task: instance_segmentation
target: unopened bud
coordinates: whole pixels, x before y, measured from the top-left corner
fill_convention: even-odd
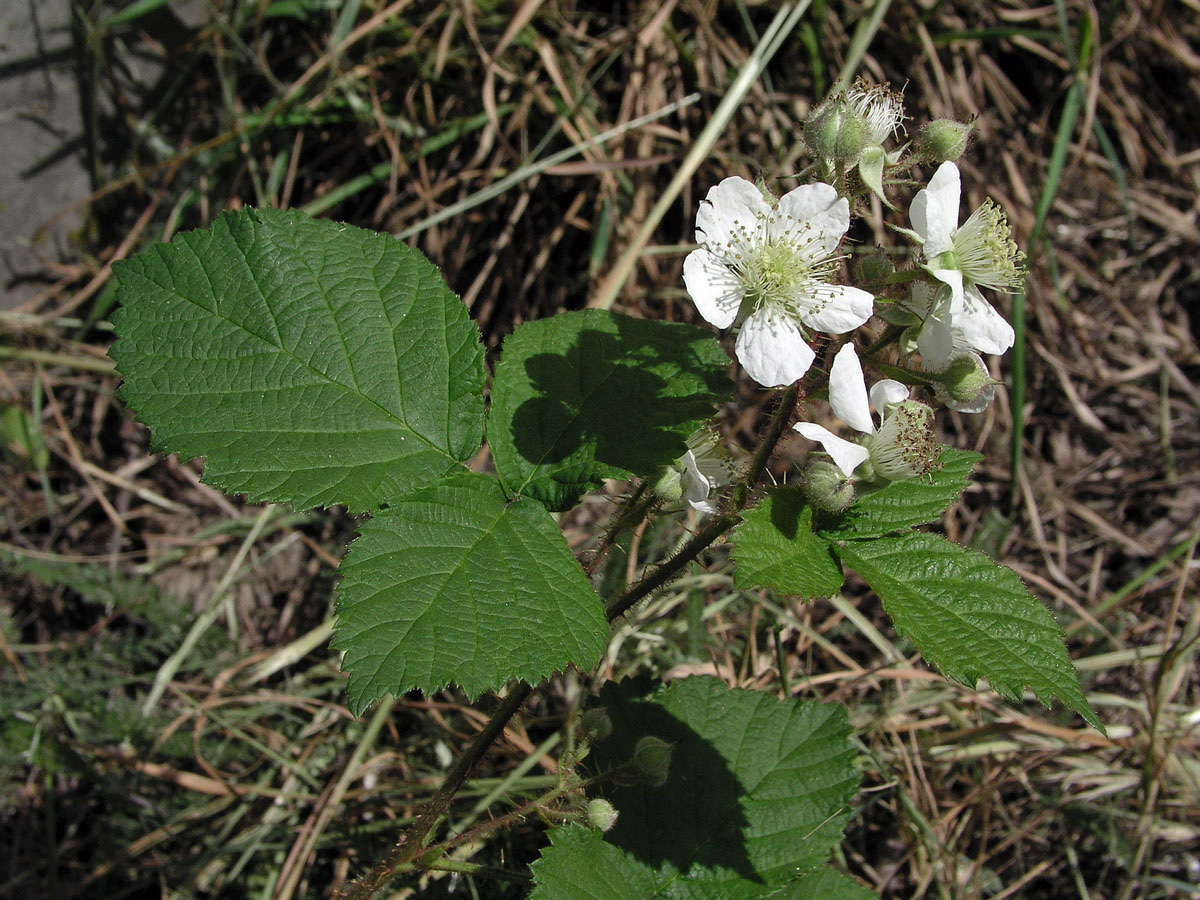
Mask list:
[[[805,496],[815,509],[837,514],[843,512],[853,503],[855,496],[855,488],[851,480],[833,463],[823,460],[816,460],[808,467],[804,487]]]
[[[965,151],[974,126],[949,119],[937,119],[926,124],[919,134],[915,143],[916,153],[927,161],[938,164],[959,159]]]
[[[646,784],[652,787],[660,787],[667,782],[673,748],[672,744],[653,736],[647,736],[639,740],[635,747],[631,761],[634,768]]]
[[[868,127],[863,118],[855,112],[842,94],[825,101],[811,113],[805,123],[803,133],[805,141],[816,155],[822,159],[843,162],[852,162],[858,159],[867,143]]]
[[[994,397],[996,383],[978,354],[968,352],[956,356],[945,369],[936,375],[935,394],[939,400],[956,411],[972,413],[985,411]]]
[[[882,249],[878,248],[874,252],[859,258],[856,264],[857,283],[862,284],[873,284],[881,282],[895,272],[895,267],[889,256]]]
[[[674,502],[680,500],[683,494],[682,474],[681,470],[672,465],[663,470],[653,487],[653,492],[665,502]]]
[[[619,813],[610,802],[601,798],[597,798],[588,802],[586,809],[587,822],[592,827],[596,828],[602,832],[608,832],[616,823]]]
[[[613,728],[611,720],[606,710],[602,708],[594,708],[584,712],[580,719],[580,733],[583,738],[592,742],[602,741],[611,735]]]

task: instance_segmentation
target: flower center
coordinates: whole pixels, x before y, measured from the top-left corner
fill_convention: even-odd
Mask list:
[[[958,269],[973,283],[1000,290],[1019,288],[1023,282],[1025,257],[1012,238],[1007,216],[989,197],[957,231],[953,239],[952,253]]]
[[[812,289],[813,285],[829,282],[835,272],[839,258],[835,256],[822,256],[814,245],[817,237],[806,223],[787,218],[782,224],[777,212],[761,219],[754,230],[734,229],[740,239],[735,245],[725,248],[722,256],[742,287],[744,299],[738,317],[739,321],[765,307],[773,312],[795,319],[819,302]]]
[[[927,405],[914,401],[903,401],[889,412],[878,431],[866,437],[863,441],[870,453],[870,460],[876,474],[890,481],[900,480],[927,474],[936,468],[941,449],[933,434],[932,425],[933,411]]]
[[[870,85],[860,78],[845,96],[851,108],[866,124],[871,144],[882,145],[885,140],[895,137],[904,120],[902,95],[892,91],[886,86]]]

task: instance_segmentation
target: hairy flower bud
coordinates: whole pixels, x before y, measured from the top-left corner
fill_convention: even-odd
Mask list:
[[[846,99],[844,95],[838,95],[826,101],[811,112],[803,128],[804,139],[815,155],[823,159],[846,163],[856,161],[867,144],[869,133],[868,124]]]
[[[843,512],[850,506],[855,497],[855,489],[851,479],[846,477],[836,465],[823,459],[814,462],[808,467],[804,484],[804,494],[815,509],[837,514]]]
[[[949,407],[961,412],[981,412],[989,406],[994,396],[996,384],[979,355],[969,350],[954,356],[947,366],[935,375],[935,397]]]
[[[870,285],[880,283],[895,272],[895,267],[890,257],[880,247],[873,252],[859,258],[856,264],[857,281],[861,284]]]
[[[594,708],[588,710],[580,717],[579,730],[582,737],[587,740],[594,742],[602,741],[611,735],[613,728],[611,720],[605,708]]]
[[[958,160],[965,151],[974,126],[949,119],[937,119],[926,124],[920,132],[915,143],[915,147],[917,154],[928,161],[935,163]]]
[[[653,486],[653,492],[659,497],[668,502],[674,502],[680,500],[683,495],[683,471],[671,465],[662,470],[660,476]]]
[[[660,787],[667,782],[673,748],[672,744],[653,736],[647,736],[639,740],[635,747],[631,762],[633,767],[650,787]]]
[[[607,832],[614,826],[618,818],[619,814],[610,802],[601,798],[597,798],[588,802],[586,809],[587,822],[592,827],[596,828],[602,832]]]

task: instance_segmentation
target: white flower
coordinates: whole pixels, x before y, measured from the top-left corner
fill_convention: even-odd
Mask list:
[[[986,410],[994,398],[995,388],[985,365],[962,328],[958,326],[949,303],[942,297],[947,292],[945,288],[938,292],[938,303],[928,299],[930,292],[927,284],[916,284],[913,291],[913,303],[909,308],[923,319],[916,337],[916,347],[921,356],[921,369],[941,377],[935,380],[933,386],[936,398],[952,409],[966,413],[977,413]]]
[[[869,460],[867,479],[875,477],[893,481],[926,474],[934,469],[941,449],[933,436],[931,428],[932,411],[928,406],[908,399],[909,389],[901,383],[890,379],[877,382],[870,390],[869,398],[862,370],[853,344],[847,343],[837,354],[831,367],[829,382],[830,405],[838,418],[865,436],[856,443],[840,438],[822,426],[806,422],[797,423],[794,428],[805,437],[820,444],[848,479]],[[877,429],[871,413],[873,407],[882,421]]]
[[[874,298],[868,291],[828,283],[840,260],[834,253],[849,225],[849,204],[834,188],[821,182],[802,186],[771,203],[753,183],[739,177],[730,177],[710,189],[697,214],[696,239],[701,247],[689,254],[684,263],[684,282],[702,316],[719,329],[741,324],[734,351],[746,371],[758,384],[768,387],[792,384],[807,372],[815,356],[801,327],[836,334],[852,331],[872,316]]]
[[[678,462],[681,469],[681,497],[698,511],[710,514],[718,512],[716,506],[709,501],[710,496],[729,484],[735,472],[733,465],[721,446],[718,433],[713,428],[705,428],[695,433],[688,440],[688,450]]]
[[[961,190],[959,169],[950,161],[941,164],[926,188],[916,194],[910,208],[910,219],[916,237],[922,244],[927,270],[951,289],[950,312],[957,327],[970,347],[981,352],[1001,354],[1011,347],[1015,338],[1012,326],[980,295],[979,286],[1009,291],[1020,286],[1023,278],[1023,256],[1012,239],[1006,215],[988,198],[959,228],[958,215]]]

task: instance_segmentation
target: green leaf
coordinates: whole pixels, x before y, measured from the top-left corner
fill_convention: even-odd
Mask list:
[[[779,900],[857,900],[879,900],[878,894],[871,890],[858,884],[854,879],[829,867],[823,867],[807,873],[791,886],[789,892],[778,894]]]
[[[1082,694],[1074,668],[1066,652],[1062,631],[1047,609],[1029,593],[1013,570],[997,565],[981,553],[958,546],[937,535],[915,532],[901,535],[835,545],[835,553],[859,573],[880,598],[899,633],[911,640],[926,660],[948,676],[973,688],[981,676],[987,678],[993,690],[1017,702],[1026,686],[1045,704],[1056,698],[1098,729],[1102,726]]]
[[[798,870],[823,864],[840,838],[858,782],[847,719],[842,707],[810,701],[780,701],[762,692],[732,689],[712,677],[680,680],[644,697],[627,684],[607,687],[600,698],[615,728],[611,737],[597,745],[590,759],[602,771],[625,763],[640,738],[653,735],[674,745],[666,784],[606,788],[606,794],[619,813],[615,827],[600,840],[559,832],[535,869],[536,898],[571,900],[663,896],[687,900],[717,897],[734,900],[772,896],[792,880]]]
[[[542,850],[539,860],[532,864],[531,869],[536,887],[528,900],[643,900],[657,896],[662,883],[655,870],[606,842],[598,830],[573,824],[549,830],[550,846]]]
[[[733,533],[734,576],[737,587],[765,587],[806,599],[834,594],[841,588],[843,581],[841,567],[831,553],[830,543],[812,532],[813,509],[805,502],[799,489],[784,488],[769,492],[763,500],[745,514],[742,522]]]
[[[971,470],[983,457],[977,453],[946,448],[938,460],[943,466],[926,478],[913,478],[894,482],[879,490],[861,497],[839,518],[830,517],[818,524],[818,532],[831,539],[864,538],[880,536],[908,527],[938,521],[945,510],[957,501],[968,483]]]
[[[714,405],[729,397],[728,360],[709,331],[683,325],[638,319],[598,310],[585,310],[520,325],[506,341],[495,374],[487,435],[499,477],[510,494],[535,498],[554,511],[571,508],[585,491],[601,486],[603,479],[653,474],[685,453],[687,437],[714,414]]]
[[[472,697],[517,677],[532,682],[574,663],[586,669],[594,665],[604,650],[608,633],[602,606],[546,509],[524,498],[509,503],[499,483],[490,476],[464,471],[396,499],[391,507],[368,520],[342,563],[334,647],[345,652],[343,666],[349,673],[349,706],[357,714],[386,693],[401,693],[416,687],[429,694],[453,681]]]
[[[252,501],[285,501],[300,507],[346,503],[353,511],[371,511],[391,496],[436,479],[476,453],[482,438],[483,351],[474,325],[435,267],[416,251],[390,237],[291,212],[263,209],[221,215],[210,228],[186,233],[115,266],[123,309],[113,318],[119,339],[110,352],[126,379],[121,395],[150,428],[157,447],[188,457],[207,456],[205,480],[225,490],[247,494]]]

